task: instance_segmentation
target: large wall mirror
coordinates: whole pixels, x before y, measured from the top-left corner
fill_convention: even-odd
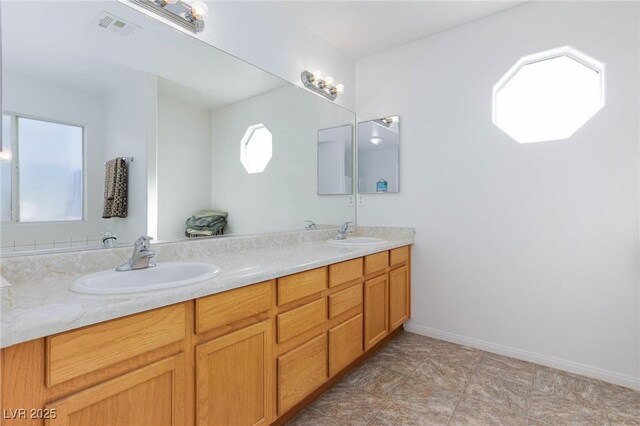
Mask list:
[[[139,235],[148,234],[160,241],[199,236],[251,234],[303,229],[307,218],[328,226],[355,220],[355,209],[349,206],[348,195],[327,197],[318,195],[317,142],[319,131],[354,127],[354,113],[293,85],[149,17],[123,3],[112,1],[36,2],[2,1],[2,150],[0,154],[2,253],[103,246],[104,235],[116,235],[107,244],[129,244]],[[338,194],[351,193],[351,175],[345,172]]]
[[[317,163],[318,179],[318,194],[323,195],[332,195],[351,194],[353,182],[353,125],[342,126],[325,129],[318,131]]]
[[[358,192],[366,194],[371,193],[388,193],[399,192],[399,169],[400,121],[398,116],[391,116],[358,123]]]

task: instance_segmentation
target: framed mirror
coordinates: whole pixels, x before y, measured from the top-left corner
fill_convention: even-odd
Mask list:
[[[353,170],[353,125],[345,125],[326,129],[318,130],[317,149],[317,191],[319,195],[331,195],[352,194]]]
[[[354,128],[356,114],[230,55],[137,10],[127,2],[85,0],[70,2],[2,2],[2,138],[0,158],[2,256],[39,250],[82,249],[130,244],[143,233],[161,241],[193,237],[240,235],[302,230],[307,219],[331,226],[355,219],[355,210],[346,196],[324,197],[317,193],[317,138],[321,130]],[[340,194],[351,193],[346,175]],[[344,139],[345,164],[349,140]],[[24,16],[29,16],[29,25],[24,25]]]
[[[398,116],[391,116],[358,123],[358,192],[363,194],[384,193],[392,193],[399,192],[399,167],[400,121]]]

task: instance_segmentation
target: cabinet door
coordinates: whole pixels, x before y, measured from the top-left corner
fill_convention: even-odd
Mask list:
[[[389,276],[389,314],[390,330],[394,330],[408,320],[409,316],[409,305],[410,301],[409,292],[409,285],[408,268],[405,266],[400,268],[390,271]]]
[[[196,370],[197,390],[197,417],[198,425],[232,425],[237,426],[270,424],[270,410],[273,394],[271,390],[272,385],[271,344],[270,321],[265,321],[224,336],[198,346],[196,350],[197,358]]]
[[[46,425],[83,426],[111,426],[115,425],[164,426],[182,425],[186,423],[185,412],[187,402],[186,395],[187,390],[184,379],[185,369],[184,355],[180,354],[154,363],[72,395],[47,405],[47,408],[56,410],[57,418],[47,420]]]
[[[317,337],[279,357],[277,361],[278,371],[278,414],[281,415],[301,401],[326,381],[327,377],[327,341],[326,332]]]
[[[357,359],[363,352],[363,315],[360,314],[329,330],[329,366],[330,376],[333,376]]]
[[[388,278],[386,274],[365,282],[365,349],[369,349],[385,337],[388,333]]]

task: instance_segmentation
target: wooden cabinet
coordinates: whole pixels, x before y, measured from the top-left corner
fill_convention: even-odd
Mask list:
[[[185,339],[186,313],[184,303],[170,306],[55,335],[46,338],[46,379],[49,387],[86,374],[97,371],[181,340]]]
[[[185,394],[185,368],[184,355],[180,354],[154,363],[100,384],[81,391],[47,405],[47,409],[55,410],[56,415],[55,419],[48,419],[45,424],[53,426],[89,426],[135,425],[174,426],[187,424],[185,413],[188,408],[188,401]]]
[[[284,414],[288,410],[294,406],[326,381],[328,377],[327,366],[327,340],[325,333],[292,350],[278,357],[277,361],[278,391],[278,415]]]
[[[360,314],[329,330],[329,370],[330,376],[333,376],[357,359],[363,352],[363,315]]]
[[[407,265],[402,267],[389,271],[389,322],[390,330],[396,329],[409,319],[410,299],[409,276]]]
[[[365,325],[364,329],[365,345],[365,349],[369,349],[381,340],[387,335],[389,330],[388,311],[388,276],[386,274],[369,280],[364,283],[365,290],[364,299],[364,313]]]
[[[198,346],[196,350],[196,370],[197,424],[201,426],[208,425],[230,425],[239,426],[268,425],[270,421],[272,390],[272,339],[270,331],[271,321],[265,321],[218,338]]]
[[[410,249],[401,247],[264,282],[34,340],[3,349],[0,367],[2,405],[6,414],[17,409],[55,409],[56,417],[48,419],[0,419],[2,426],[87,425],[146,425],[254,426],[283,421],[316,392],[327,386],[364,354],[410,318]]]

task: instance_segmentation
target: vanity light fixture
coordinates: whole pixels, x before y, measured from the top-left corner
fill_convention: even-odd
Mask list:
[[[375,138],[370,138],[370,142],[375,145],[380,145],[380,144],[382,141],[382,139],[377,137],[373,137]]]
[[[162,17],[195,33],[200,32],[204,29],[205,24],[204,20],[208,15],[208,7],[205,2],[201,1],[183,0],[128,0],[132,3],[137,5]]]
[[[322,71],[317,70],[312,73],[306,70],[301,73],[301,79],[305,87],[323,96],[332,101],[336,99],[337,95],[344,92],[344,84],[338,84],[334,85],[334,78],[329,76],[323,79],[322,76]]]
[[[380,119],[372,120],[375,122],[384,126],[388,128],[394,123],[400,122],[399,121],[399,116],[391,116]]]

